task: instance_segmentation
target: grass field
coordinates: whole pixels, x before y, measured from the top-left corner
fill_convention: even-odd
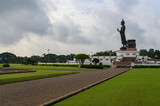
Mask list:
[[[72,67],[66,67],[62,66],[64,67],[60,66],[42,66],[28,65],[14,64],[10,64],[10,67],[8,68],[12,68],[23,69],[32,69],[45,70],[99,70],[97,69],[90,69],[86,68]],[[0,65],[1,68],[3,66],[1,65]]]
[[[65,100],[55,105],[58,106],[159,106],[160,104],[160,91],[159,93],[160,87],[160,68],[146,68],[144,69],[133,69],[123,74],[94,87],[83,92]]]
[[[0,75],[0,84],[3,84],[17,82],[31,80],[39,79],[44,78],[53,77],[57,76],[71,74],[76,73],[78,72],[68,71],[55,71],[41,70],[37,70],[37,72],[23,73],[12,74],[8,74]]]
[[[7,68],[25,69],[35,69],[38,71],[36,72],[28,73],[24,73],[10,74],[0,75],[0,84],[3,84],[17,82],[31,80],[39,79],[44,78],[53,77],[57,76],[71,74],[76,73],[78,72],[69,71],[72,70],[82,70],[80,71],[85,70],[85,71],[90,70],[98,70],[96,69],[89,69],[85,68],[73,67],[67,67],[57,66],[59,67],[55,66],[40,66],[28,65],[14,64],[10,64],[10,67]],[[66,71],[57,71],[59,70],[68,70]],[[56,71],[48,71],[50,70],[58,70]],[[2,67],[2,63],[0,66],[1,67]]]

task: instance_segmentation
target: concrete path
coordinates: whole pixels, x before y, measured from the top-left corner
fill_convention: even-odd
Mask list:
[[[40,105],[57,98],[72,92],[87,86],[96,82],[104,79],[108,79],[119,74],[124,72],[128,70],[127,68],[121,68],[117,69],[112,69],[93,71],[80,71],[80,73],[76,74],[61,76],[49,78],[35,80],[22,82],[0,85],[0,106],[35,106]]]

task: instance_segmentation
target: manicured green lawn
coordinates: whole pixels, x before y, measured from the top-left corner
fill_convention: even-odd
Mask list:
[[[40,66],[28,65],[14,64],[10,64],[10,67],[8,68],[12,68],[23,69],[37,69],[48,70],[46,69],[51,70],[99,70],[97,69],[90,69],[86,68],[72,67],[66,67],[62,66],[64,67],[60,66]],[[2,66],[2,65],[1,64],[1,66]]]
[[[0,75],[0,84],[3,84],[17,82],[31,80],[39,79],[44,78],[53,77],[57,76],[71,74],[76,73],[78,72],[68,71],[56,71],[42,70],[37,70],[37,72],[23,73],[12,74],[8,74]]]
[[[24,73],[10,74],[0,75],[0,84],[3,84],[17,82],[31,80],[43,78],[45,78],[57,76],[71,74],[76,73],[78,72],[69,71],[72,70],[86,70],[84,71],[89,70],[99,70],[97,69],[89,69],[85,68],[73,67],[67,67],[57,66],[59,67],[55,66],[40,66],[28,65],[14,64],[10,64],[10,67],[7,68],[25,69],[35,69],[38,71],[36,72],[28,73]],[[68,70],[66,71],[57,71],[59,70]],[[56,71],[48,71],[50,70],[58,70]],[[2,67],[2,63],[0,66],[1,67]]]
[[[85,91],[72,97],[65,100],[55,105],[58,106],[159,106],[160,104],[160,68],[150,69],[152,68],[146,68],[144,69],[133,69],[112,79],[105,82],[92,88]]]

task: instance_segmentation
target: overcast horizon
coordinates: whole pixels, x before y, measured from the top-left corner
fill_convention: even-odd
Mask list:
[[[92,54],[99,51],[118,50],[122,46],[119,34],[116,29],[121,27],[120,23],[123,17],[125,21],[126,29],[126,39],[136,39],[136,43],[137,49],[149,49],[151,48],[160,50],[159,33],[160,35],[160,2],[157,0],[111,0],[113,1],[107,0],[0,0],[0,53],[5,52],[10,52],[15,54],[18,56],[22,56],[41,55],[49,52],[46,50],[50,49],[50,53],[61,55],[61,54],[80,53]]]

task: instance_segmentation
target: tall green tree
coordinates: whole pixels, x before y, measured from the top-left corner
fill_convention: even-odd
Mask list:
[[[2,57],[2,59],[1,63],[7,63],[5,62],[10,63],[15,63],[16,59],[16,55],[12,53],[6,52],[3,53],[2,54],[1,52],[0,57]]]
[[[83,62],[84,64],[85,59],[89,59],[89,56],[85,54],[79,54],[75,56],[76,61],[78,61],[81,68],[82,66],[83,68]]]
[[[149,57],[154,58],[155,58],[155,54],[154,49],[150,48],[152,49],[149,49],[148,54]]]
[[[160,51],[159,50],[155,50],[155,56],[157,56],[157,59],[160,59]]]
[[[60,59],[56,59],[56,63],[59,63],[60,61]]]
[[[109,55],[113,56],[116,56],[116,52],[111,50],[109,51],[105,51],[97,52],[93,55],[96,56],[111,56]]]
[[[39,56],[34,55],[30,57],[31,61],[32,66],[33,65],[37,64],[40,60],[41,57]]]
[[[140,51],[140,55],[143,56],[148,56],[148,53],[146,49],[141,49]]]

